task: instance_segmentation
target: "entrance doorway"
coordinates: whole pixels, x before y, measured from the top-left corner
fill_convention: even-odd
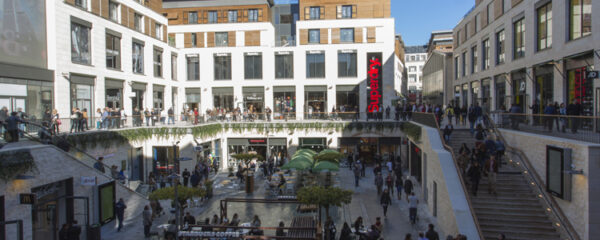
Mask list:
[[[179,150],[179,148],[175,146],[175,153],[173,146],[153,146],[153,162],[154,170],[155,174],[165,174],[167,175],[174,171],[178,172],[176,161]]]
[[[65,196],[73,196],[73,178],[64,180],[44,185],[31,189],[31,193],[35,194],[36,198],[36,203],[32,209],[32,232],[34,240],[57,240],[59,228],[63,223],[71,222],[74,218],[74,206],[73,199],[66,199]]]
[[[411,141],[410,146],[410,175],[415,177],[419,182],[422,182],[421,160],[421,156],[422,152],[420,148],[413,143]]]
[[[143,148],[139,147],[141,148],[137,148],[130,150],[132,151],[130,159],[131,173],[131,175],[130,180],[135,181],[143,181],[144,179],[144,165]]]

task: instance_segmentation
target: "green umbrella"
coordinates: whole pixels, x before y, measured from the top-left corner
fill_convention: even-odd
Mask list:
[[[324,170],[331,171],[339,171],[339,164],[333,162],[327,161],[320,161],[322,162],[318,162],[313,166],[312,170],[317,172],[322,171],[326,171]]]
[[[328,149],[322,151],[314,157],[315,160],[320,161],[328,161],[339,162],[342,157],[343,159],[343,155],[337,151]]]
[[[312,165],[314,161],[314,159],[310,156],[305,155],[301,154],[300,155],[296,155],[292,157],[290,161],[296,161],[296,160],[300,161],[304,161],[310,163]]]
[[[282,166],[282,169],[287,170],[292,169],[301,170],[305,170],[311,167],[312,163],[310,162],[305,161],[301,159],[295,159],[297,160],[293,160]]]
[[[292,157],[293,158],[298,156],[302,156],[312,159],[314,159],[314,156],[306,152],[302,152],[298,153],[299,152],[295,153]]]
[[[309,149],[299,149],[301,150],[297,150],[296,153],[301,152],[306,152],[312,155],[316,155],[318,153],[313,150]]]

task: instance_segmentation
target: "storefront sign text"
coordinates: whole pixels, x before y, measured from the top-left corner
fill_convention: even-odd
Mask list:
[[[368,113],[376,112],[380,111],[381,107],[382,93],[381,88],[382,72],[381,53],[367,53],[367,61],[368,70],[367,68],[368,90],[368,97],[367,95],[368,103]]]

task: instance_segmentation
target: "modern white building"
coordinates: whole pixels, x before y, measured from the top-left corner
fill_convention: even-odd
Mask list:
[[[423,68],[427,60],[427,46],[425,45],[423,46],[407,46],[405,49],[405,59],[407,74],[407,86],[409,97],[413,101],[420,101],[421,93],[422,89],[423,73]]]

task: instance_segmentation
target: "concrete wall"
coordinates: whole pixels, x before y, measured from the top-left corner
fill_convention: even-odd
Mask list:
[[[96,177],[98,185],[112,181],[112,179],[104,175],[82,163],[73,159],[72,157],[53,146],[47,145],[26,146],[25,149],[29,149],[39,172],[35,173],[29,173],[26,175],[33,175],[34,179],[22,180],[13,180],[0,185],[0,192],[2,192],[5,198],[5,220],[23,220],[24,239],[32,239],[32,205],[27,205],[19,204],[19,193],[30,193],[32,188],[67,179],[73,178],[73,190],[74,196],[83,196],[89,198],[90,208],[90,225],[99,222],[97,186],[85,186],[81,184],[81,177]],[[117,184],[116,191],[116,199],[123,198],[127,206],[125,213],[125,221],[132,221],[139,218],[144,206],[149,202],[144,197],[122,186]],[[83,213],[83,201],[74,200],[75,218],[81,226],[85,224],[83,216],[79,215]],[[16,239],[16,228],[9,226],[6,233],[7,239]],[[59,218],[58,227],[65,223],[64,209],[59,210]],[[103,231],[114,227],[114,221],[103,226]]]
[[[572,149],[572,163],[577,170],[583,169],[584,175],[572,175],[572,185],[571,200],[567,201],[559,198],[554,198],[557,203],[582,239],[595,239],[590,236],[597,236],[600,232],[600,195],[598,191],[598,187],[596,183],[600,180],[600,165],[598,161],[600,154],[600,145],[578,141],[514,131],[510,130],[502,129],[501,132],[508,145],[522,150],[527,157],[544,184],[546,184],[546,147],[549,145],[564,148],[568,148]]]
[[[466,189],[462,188],[457,170],[450,153],[444,149],[437,129],[432,128],[421,125],[422,127],[421,140],[415,144],[422,150],[422,172],[424,184],[421,188],[423,191],[420,196],[427,196],[426,202],[430,212],[434,215],[434,205],[437,205],[437,216],[438,228],[446,234],[453,236],[460,233],[468,237],[468,239],[479,239],[479,237],[475,223],[466,198]],[[437,193],[434,192],[434,181],[437,186]],[[434,195],[437,195],[437,203],[434,202]]]

